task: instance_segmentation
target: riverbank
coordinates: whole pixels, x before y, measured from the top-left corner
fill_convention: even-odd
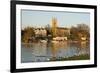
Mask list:
[[[79,55],[81,56],[76,56],[65,58],[60,57],[62,58],[53,58],[49,60],[51,61],[63,61],[76,60],[89,60],[90,58],[90,56],[88,55]]]
[[[84,41],[80,40],[58,40],[60,41],[56,40],[48,40],[50,41],[46,40],[34,40],[33,42],[29,42],[25,43],[27,42],[22,42],[22,44],[30,44],[42,42],[40,43],[48,42],[46,43],[51,42],[65,42],[74,43],[87,42],[89,43],[89,40]]]

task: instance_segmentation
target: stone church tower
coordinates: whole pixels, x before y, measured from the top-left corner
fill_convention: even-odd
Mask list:
[[[57,19],[53,17],[52,20],[52,24],[51,22],[52,28],[52,33],[53,37],[56,37],[57,27]]]

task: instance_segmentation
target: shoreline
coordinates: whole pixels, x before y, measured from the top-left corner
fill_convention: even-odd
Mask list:
[[[90,58],[90,56],[86,54],[86,55],[73,56],[71,57],[65,58],[53,59],[53,58],[49,61],[63,61],[76,60],[89,60]]]
[[[50,40],[49,42],[55,41],[61,43],[59,42],[64,42],[75,43],[88,42],[90,41],[88,40],[84,41],[80,40],[79,41],[75,40],[66,40],[62,41]],[[25,43],[26,42],[20,42],[23,44],[27,44],[40,43],[44,43],[42,42],[40,41],[42,40],[37,40],[39,41]],[[42,41],[47,41],[45,43],[48,43],[48,41],[44,40]]]

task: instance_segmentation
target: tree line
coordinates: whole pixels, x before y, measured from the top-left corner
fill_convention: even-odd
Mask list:
[[[90,38],[90,29],[88,25],[84,24],[77,24],[77,26],[72,26],[70,29],[70,35],[66,35],[66,36],[68,39],[73,41],[74,40],[81,40],[81,37],[86,37],[86,40],[89,40]],[[29,40],[33,40],[34,39],[30,37],[35,37],[35,33],[34,29],[36,28],[32,27],[27,27],[22,30],[21,31],[21,41],[25,43],[28,43]],[[47,30],[47,35],[51,35],[51,36],[53,39],[52,35],[53,31],[52,33],[51,28],[49,25],[45,27],[46,32]],[[59,33],[61,33],[60,31]],[[38,40],[38,39],[37,38],[37,40]]]

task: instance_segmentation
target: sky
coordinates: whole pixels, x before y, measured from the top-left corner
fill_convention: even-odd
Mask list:
[[[77,26],[75,25],[83,23],[89,25],[90,25],[90,14],[86,12],[85,13],[81,12],[71,12],[65,11],[67,12],[63,11],[64,12],[60,11],[42,11],[36,10],[38,11],[34,10],[21,10],[21,19],[22,29],[28,26],[37,27],[45,27],[48,23],[51,27],[51,21],[54,16],[57,20],[58,26],[59,27],[66,27]]]

